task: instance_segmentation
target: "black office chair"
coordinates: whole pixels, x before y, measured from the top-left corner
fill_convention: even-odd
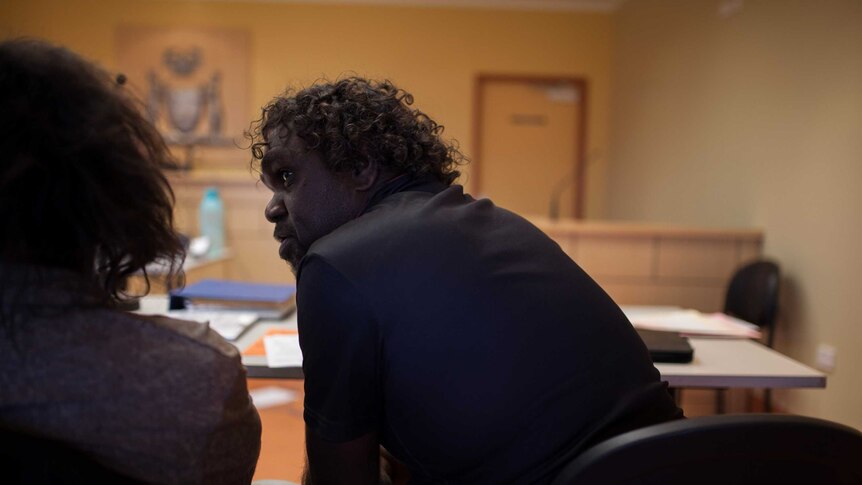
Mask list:
[[[0,482],[5,484],[28,485],[107,484],[128,485],[140,483],[102,465],[83,452],[61,442],[36,436],[26,432],[4,428],[0,430]]]
[[[727,289],[724,308],[724,313],[754,324],[768,332],[767,346],[772,347],[774,339],[774,326],[777,313],[780,272],[779,266],[775,262],[766,260],[760,260],[745,265],[738,269],[732,277]]]
[[[739,268],[732,277],[728,286],[725,299],[724,313],[757,325],[763,331],[767,332],[767,344],[770,348],[774,345],[775,323],[778,307],[778,299],[780,276],[780,268],[775,262],[767,260],[759,260],[747,264]],[[725,393],[721,389],[716,396],[716,407],[719,414],[724,412]],[[764,408],[767,412],[771,411],[771,391],[767,388],[764,392]]]
[[[825,420],[797,416],[765,414],[742,414],[736,415],[706,416],[663,423],[625,433],[595,445],[570,462],[554,480],[551,485],[632,484],[690,485],[699,484],[743,485],[771,483],[788,484],[795,483],[862,484],[862,433],[855,429]]]

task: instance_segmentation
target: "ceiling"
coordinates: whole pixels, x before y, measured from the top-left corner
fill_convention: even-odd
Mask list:
[[[263,1],[291,3],[344,4],[371,5],[389,5],[427,7],[470,8],[527,10],[587,11],[609,12],[614,10],[627,0],[240,0],[244,1]]]

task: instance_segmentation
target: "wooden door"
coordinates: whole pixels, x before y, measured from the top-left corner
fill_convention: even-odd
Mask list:
[[[477,84],[477,120],[473,170],[474,190],[477,196],[490,198],[498,205],[523,215],[547,216],[554,212],[561,217],[582,218],[585,92],[585,82],[570,78],[543,78],[500,76],[479,76]]]

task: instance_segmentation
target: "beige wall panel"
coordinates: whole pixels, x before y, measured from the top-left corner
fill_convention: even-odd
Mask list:
[[[172,184],[176,197],[175,214],[177,227],[182,231],[192,236],[198,235],[198,208],[205,189],[211,186],[217,187],[225,208],[225,223],[227,243],[231,244],[234,239],[245,237],[248,233],[271,235],[271,224],[264,218],[264,210],[269,198],[268,189],[256,183],[250,175],[247,183],[243,180],[245,176],[239,173],[240,182],[223,183],[215,182],[210,184],[198,181],[187,181],[172,179]]]
[[[280,260],[277,253],[278,246],[272,237],[272,225],[264,218],[264,209],[270,195],[266,188],[256,182],[254,176],[241,172],[221,173],[174,174],[171,180],[176,196],[175,214],[178,229],[193,237],[199,235],[198,218],[198,208],[205,189],[210,186],[218,187],[225,211],[226,244],[233,256],[228,263],[223,277],[245,281],[278,283],[294,282],[294,278],[285,262]]]
[[[738,252],[737,267],[757,259],[761,257],[761,252],[762,242],[740,241],[738,244]]]
[[[287,263],[278,257],[278,243],[271,238],[264,240],[239,240],[232,249],[234,256],[232,263],[229,267],[228,277],[235,280],[266,283],[295,283],[295,279]]]
[[[695,309],[706,312],[720,311],[723,307],[724,287],[720,285],[710,286],[678,285],[659,284],[646,282],[642,283],[613,281],[603,281],[597,278],[596,280],[600,285],[612,298],[618,305],[664,305]]]
[[[203,193],[203,187],[197,186],[188,186],[180,184],[172,180],[171,182],[175,197],[175,209],[174,213],[176,226],[179,231],[191,237],[196,237],[199,233],[198,209]]]
[[[715,414],[715,401],[716,391],[709,389],[691,389],[687,388],[681,390],[680,400],[679,404],[683,411],[686,417],[690,417],[703,416]]]
[[[263,206],[258,203],[254,202],[239,200],[225,200],[225,218],[226,234],[229,241],[233,241],[237,239],[242,239],[255,238],[261,236],[271,236],[273,225],[265,219],[264,214]]]
[[[671,305],[708,311],[718,311],[722,308],[726,286],[730,276],[743,254],[750,259],[759,256],[762,235],[758,231],[734,229],[718,230],[693,227],[634,225],[622,223],[587,223],[564,220],[553,223],[539,219],[538,224],[619,304],[626,305]]]
[[[692,417],[712,415],[716,414],[716,401],[717,391],[712,389],[697,389],[685,388],[682,392],[680,405],[686,417]],[[725,413],[741,413],[750,412],[747,393],[749,389],[729,389],[724,391],[725,407]]]
[[[256,237],[267,234],[256,219],[263,219],[263,215],[249,207],[232,205],[225,208],[225,214],[226,236],[229,242]]]
[[[220,192],[227,198],[241,200],[246,202],[260,204],[261,215],[264,207],[269,200],[272,194],[263,184],[259,183],[250,173],[247,180],[243,171],[237,172],[231,172],[233,181],[231,183],[213,184],[219,187]]]
[[[214,263],[206,264],[196,267],[186,272],[186,284],[190,284],[205,279],[222,279],[227,277],[228,269],[231,263],[232,258],[228,258],[227,260]]]
[[[647,277],[652,274],[654,243],[651,238],[628,238],[616,236],[580,236],[578,242],[578,264],[593,277],[607,276]]]
[[[185,234],[192,234],[197,233],[197,212],[195,207],[184,199],[177,198],[175,205],[174,215],[175,219],[175,226],[178,231]]]
[[[618,305],[647,305],[654,304],[655,296],[655,291],[653,285],[649,284],[623,283],[608,281],[603,281],[597,278],[595,279],[600,285]]]
[[[723,308],[724,286],[668,285],[664,284],[609,281],[603,281],[599,278],[595,279],[600,285],[612,298],[618,305],[664,305],[695,309],[706,312],[714,312],[719,311]]]
[[[654,298],[651,304],[658,305],[674,305],[698,310],[704,312],[717,312],[722,310],[724,297],[724,289],[723,285],[708,286],[686,285],[666,285],[662,284],[654,287]]]
[[[192,266],[184,271],[184,281],[186,285],[192,284],[201,280],[213,278],[218,279],[226,278],[229,267],[231,263],[231,257],[201,264],[190,264],[187,260],[185,265]],[[149,294],[166,294],[169,290],[178,286],[175,280],[169,286],[167,277],[162,274],[151,274],[148,275],[150,285]],[[143,295],[146,288],[146,283],[142,275],[137,274],[128,279],[127,288],[130,294],[139,295]]]
[[[578,242],[578,238],[573,235],[561,234],[555,237],[551,237],[559,244],[561,248],[570,258],[576,262],[579,260]]]
[[[724,281],[730,276],[737,265],[737,254],[736,241],[730,240],[680,239],[669,239],[661,238],[658,245],[658,262],[657,273],[658,277],[685,278],[713,278]]]

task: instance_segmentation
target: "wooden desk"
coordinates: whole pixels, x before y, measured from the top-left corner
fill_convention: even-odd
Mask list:
[[[753,340],[724,338],[692,338],[688,339],[694,350],[693,362],[683,364],[660,363],[655,366],[672,388],[717,388],[724,389],[747,388],[823,388],[827,385],[825,375]],[[623,305],[621,308],[630,320],[646,316],[655,316],[681,309],[676,306],[641,306]]]
[[[296,394],[296,400],[289,403],[258,410],[262,424],[261,452],[253,480],[288,480],[299,484],[305,460],[305,441],[304,436],[305,424],[303,418],[303,380],[261,379],[248,378],[249,391],[273,386],[289,390]]]
[[[694,360],[689,364],[657,364],[656,367],[671,387],[714,388],[822,388],[826,386],[826,375],[759,343],[744,339],[691,338],[690,342],[694,350]],[[265,356],[243,356],[243,362],[246,366],[250,377],[295,379],[302,377],[301,369],[295,368],[276,369],[267,367]],[[270,328],[296,329],[296,313],[281,322],[259,322],[238,339],[236,346],[242,350],[255,342]]]
[[[663,378],[674,388],[786,388],[791,387],[822,388],[827,384],[825,375],[754,341],[742,339],[724,339],[694,338],[689,340],[695,351],[692,364],[656,364]],[[260,410],[263,425],[262,450],[255,479],[278,478],[299,481],[304,459],[304,423],[302,417],[301,371],[297,369],[271,369],[266,367],[265,358],[244,356],[243,361],[249,372],[249,386],[252,390],[266,385],[285,387],[297,392],[298,400],[286,405]],[[283,323],[260,323],[240,338],[237,344],[242,348],[254,342],[270,328],[296,328],[295,313]],[[256,379],[252,376],[273,376],[277,379]]]
[[[689,364],[656,364],[663,380],[668,381],[671,387],[723,388],[822,388],[826,386],[826,376],[821,372],[811,368],[759,343],[744,339],[690,338],[694,351],[694,360]],[[300,368],[271,368],[267,366],[265,356],[243,356],[242,360],[247,369],[250,378],[302,379]],[[258,321],[233,343],[242,351],[258,340],[271,328],[297,329],[297,313],[293,312],[286,319],[279,321]],[[167,308],[167,297],[156,295],[143,298],[140,313],[162,313]],[[672,307],[656,307],[656,310],[665,310]]]
[[[693,362],[686,364],[655,364],[663,379],[667,381],[671,387],[680,388],[688,387],[705,388],[823,388],[827,385],[825,375],[755,341],[744,339],[692,338],[688,339],[694,350]]]

